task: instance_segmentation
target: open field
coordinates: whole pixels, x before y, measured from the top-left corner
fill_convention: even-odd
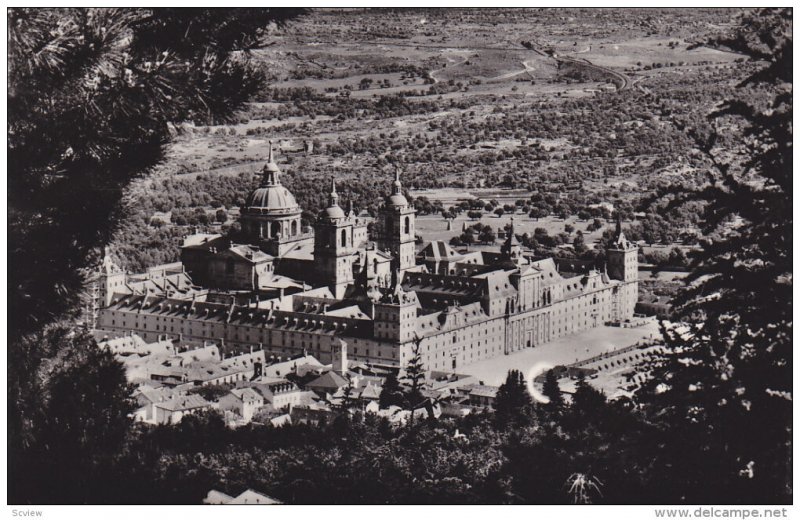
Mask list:
[[[502,229],[511,222],[513,217],[515,232],[519,235],[526,233],[533,235],[536,228],[544,228],[551,236],[565,231],[565,225],[572,225],[575,229],[583,232],[585,241],[589,245],[601,237],[603,230],[608,226],[614,226],[616,223],[607,223],[599,230],[589,232],[586,228],[592,221],[581,221],[576,217],[571,217],[565,220],[554,217],[547,217],[539,219],[532,219],[521,213],[513,215],[505,214],[501,217],[485,214],[482,218],[474,220],[462,215],[453,220],[451,231],[447,231],[447,221],[440,216],[421,216],[416,219],[416,231],[425,241],[438,240],[448,241],[454,236],[461,235],[464,224],[470,226],[479,222],[485,225],[489,225],[497,229]],[[480,245],[469,246],[475,249],[481,249]],[[502,242],[498,240],[496,246]]]
[[[315,191],[321,182],[335,176],[358,209],[376,210],[396,168],[401,168],[404,185],[415,195],[441,201],[445,208],[465,195],[512,204],[518,194],[501,190],[505,185],[554,195],[557,201],[571,200],[570,210],[603,202],[628,211],[666,179],[695,182],[707,165],[675,121],[704,124],[704,114],[752,68],[735,54],[704,47],[689,49],[689,43],[730,24],[738,10],[649,10],[415,10],[386,12],[318,9],[288,28],[271,30],[268,45],[254,53],[269,79],[266,90],[233,121],[209,126],[183,125],[168,150],[168,161],[154,170],[150,178],[232,178],[257,171],[266,157],[268,140],[275,141],[284,178],[313,216],[326,197]],[[426,238],[450,239],[442,219],[422,217],[419,228]],[[563,231],[563,223],[544,220],[537,223],[520,214],[516,223],[521,233],[543,226],[550,234]],[[190,208],[218,197],[212,183],[199,201],[172,198]],[[131,199],[152,197],[149,180],[132,187]],[[138,218],[148,222],[155,209],[137,203]],[[484,216],[481,221],[496,227],[506,224],[508,217]],[[304,139],[314,143],[313,154],[300,153]],[[670,227],[685,228],[694,225],[683,216]],[[453,231],[459,233],[464,220],[455,220]],[[157,243],[153,239],[143,236],[142,243]],[[600,235],[586,236],[587,245]],[[585,232],[584,222],[574,226]]]

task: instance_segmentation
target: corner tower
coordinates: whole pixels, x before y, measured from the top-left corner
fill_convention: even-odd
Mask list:
[[[607,250],[607,269],[609,278],[620,281],[620,286],[614,294],[612,317],[617,320],[625,320],[633,317],[638,299],[638,247],[626,239],[621,229],[621,224],[618,219],[617,226],[617,237]]]
[[[621,229],[621,224],[618,220],[617,225],[616,238],[607,250],[608,266],[608,273],[610,278],[625,282],[629,282],[638,281],[638,247],[634,244],[627,240]]]
[[[378,245],[380,249],[390,252],[395,258],[400,271],[404,271],[415,266],[415,211],[402,194],[402,187],[399,170],[397,169],[391,195],[386,197],[384,205],[381,209],[378,221]]]

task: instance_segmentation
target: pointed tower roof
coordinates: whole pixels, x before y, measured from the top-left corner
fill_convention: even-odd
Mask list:
[[[338,194],[336,191],[335,179],[331,178],[331,191],[329,195],[329,202],[328,207],[321,212],[320,217],[332,220],[345,218],[345,214],[341,207],[338,204]]]
[[[272,141],[270,139],[269,144],[268,159],[262,171],[262,186],[275,186],[280,185],[280,170],[275,161]]]
[[[395,178],[393,185],[392,193],[386,198],[385,203],[388,208],[399,207],[408,207],[408,202],[402,193],[402,185],[400,179],[400,170],[398,167],[395,172]]]
[[[510,222],[510,227],[506,241],[506,243],[513,245],[520,245],[520,244],[516,237],[514,219],[515,218],[511,217]]]
[[[619,213],[617,214],[616,233],[616,237],[612,245],[616,249],[626,250],[635,247],[625,236],[623,230],[622,232],[621,219]]]
[[[513,216],[510,223],[510,228],[507,234],[507,237],[501,249],[501,253],[511,256],[514,253],[518,253],[521,247],[521,243],[517,240],[515,230]]]
[[[113,258],[110,248],[107,245],[104,249],[104,256],[101,265],[101,270],[102,274],[108,275],[122,273],[122,270]]]

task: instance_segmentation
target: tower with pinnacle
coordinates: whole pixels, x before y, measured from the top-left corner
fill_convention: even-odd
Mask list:
[[[622,282],[615,295],[614,310],[615,318],[619,320],[629,319],[633,317],[638,296],[638,247],[626,238],[621,228],[621,222],[618,217],[616,235],[614,242],[610,244],[607,250],[607,272],[609,278]]]
[[[355,221],[353,217],[346,215],[344,211],[339,205],[339,198],[334,180],[332,178],[328,206],[320,212],[315,227],[314,250],[314,257],[317,277],[332,287],[334,294],[337,298],[343,297],[347,286],[353,282],[353,263],[356,251],[353,234]]]
[[[395,175],[391,194],[386,197],[384,205],[381,209],[377,224],[378,232],[377,240],[379,248],[392,254],[396,259],[398,268],[402,271],[415,267],[415,210],[403,194],[399,169]]]

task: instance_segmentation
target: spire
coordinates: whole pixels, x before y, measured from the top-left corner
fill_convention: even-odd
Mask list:
[[[616,231],[616,235],[615,240],[613,243],[614,246],[620,249],[628,249],[632,247],[630,242],[626,238],[622,230],[621,221],[621,217],[619,213],[617,213]]]
[[[338,195],[336,191],[335,178],[331,178],[331,191],[329,197],[329,207],[333,207],[338,206]]]
[[[348,217],[350,217],[354,216],[354,210],[353,203],[352,199],[349,199],[347,205],[347,213]]]
[[[398,167],[395,172],[395,179],[393,185],[393,194],[398,195],[402,194],[402,185],[400,179],[400,168]]]
[[[512,216],[510,223],[510,225],[506,239],[506,240],[501,248],[501,253],[508,257],[514,258],[515,257],[519,257],[521,252],[520,248],[520,244],[516,237],[514,225],[514,220]]]
[[[280,178],[279,180],[280,171],[274,159],[274,153],[272,139],[269,143],[268,159],[262,171],[263,176],[262,179],[262,186],[269,186],[280,185]]]

